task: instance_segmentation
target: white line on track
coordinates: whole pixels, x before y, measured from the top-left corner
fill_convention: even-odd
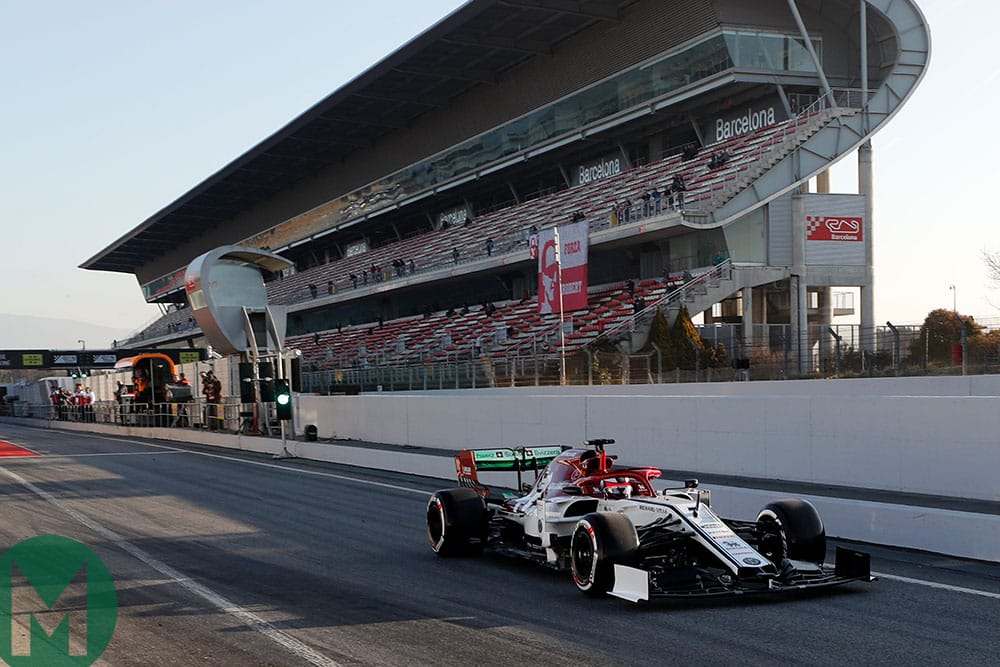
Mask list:
[[[158,455],[179,454],[186,453],[184,450],[178,449],[174,451],[140,452],[104,452],[92,453],[70,454],[38,454],[30,457],[26,456],[18,457],[2,457],[5,459],[42,459],[65,458],[81,458],[98,457],[121,456],[141,456]]]
[[[65,504],[46,491],[38,487],[7,468],[0,466],[1,472],[25,487],[47,502],[53,505],[78,522],[111,542],[119,548],[178,584],[223,612],[232,616],[253,630],[260,633],[280,646],[317,667],[340,667],[336,662],[276,627],[256,614],[241,607],[169,565],[157,559],[142,549],[134,545],[115,532]]]
[[[917,585],[954,592],[980,596],[1000,600],[1000,593],[985,591],[935,582],[912,578],[896,575],[872,572],[872,575],[879,578]]]
[[[232,462],[269,468],[292,473],[317,476],[353,482],[360,484],[416,494],[429,497],[430,491],[359,478],[341,474],[310,470],[259,461],[255,461],[219,454],[189,450],[166,445],[162,445],[105,436],[90,436],[102,439],[149,447],[153,447],[173,452],[226,460]]]

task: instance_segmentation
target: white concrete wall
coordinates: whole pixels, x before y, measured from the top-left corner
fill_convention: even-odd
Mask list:
[[[321,436],[449,449],[548,443],[577,443],[587,438],[610,437],[617,439],[616,451],[623,462],[655,465],[662,468],[921,493],[1000,501],[1000,401],[1000,376],[933,378],[598,387],[532,388],[454,392],[374,393],[353,397],[299,397],[297,428],[315,424]]]

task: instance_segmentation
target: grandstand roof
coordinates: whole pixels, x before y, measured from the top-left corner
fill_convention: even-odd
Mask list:
[[[539,55],[549,54],[558,43],[596,23],[618,20],[622,9],[638,0],[472,0],[318,103],[82,264],[81,268],[131,273],[152,258],[256,205],[359,148],[372,145],[379,137],[409,124],[418,117],[481,84],[495,82],[501,73]]]

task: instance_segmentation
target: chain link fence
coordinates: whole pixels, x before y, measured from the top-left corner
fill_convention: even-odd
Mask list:
[[[809,326],[808,336],[797,342],[788,324],[754,325],[750,339],[745,341],[741,324],[696,325],[698,339],[664,348],[649,340],[639,343],[637,332],[624,330],[618,335],[561,354],[557,342],[544,351],[521,350],[506,355],[484,350],[482,354],[456,353],[444,361],[375,365],[364,368],[341,368],[303,373],[303,391],[323,394],[350,391],[412,391],[561,385],[564,365],[567,385],[639,384],[936,375],[988,374],[1000,372],[1000,329],[987,329],[972,337],[925,334],[922,326],[883,326],[864,331],[859,325]]]

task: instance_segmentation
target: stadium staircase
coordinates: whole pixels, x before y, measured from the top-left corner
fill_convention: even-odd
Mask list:
[[[769,267],[761,265],[735,264],[728,259],[717,265],[703,270],[696,270],[687,281],[676,280],[677,274],[672,274],[671,288],[630,317],[605,330],[593,340],[603,339],[612,344],[627,342],[630,350],[637,350],[645,344],[655,313],[663,311],[668,324],[672,326],[683,306],[691,316],[707,310],[717,303],[736,294],[743,288],[764,285],[788,278],[790,270],[783,267]]]
[[[779,132],[772,136],[757,149],[758,158],[737,178],[727,185],[712,200],[713,207],[722,206],[742,190],[748,187],[764,173],[770,169],[815,134],[832,119],[844,115],[854,115],[857,110],[836,108],[808,113],[791,122]]]

